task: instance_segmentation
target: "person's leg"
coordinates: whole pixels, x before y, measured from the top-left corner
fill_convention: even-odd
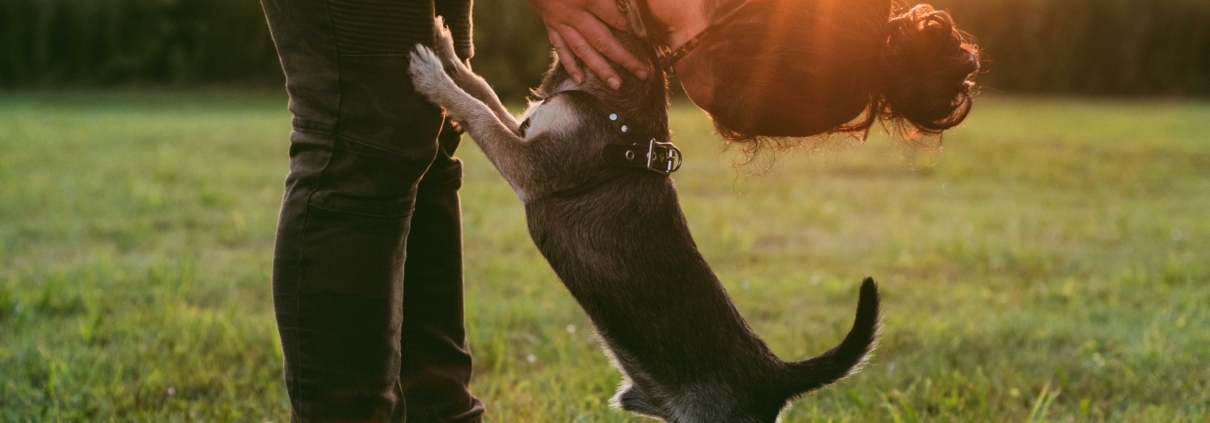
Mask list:
[[[280,218],[274,261],[274,299],[285,362],[285,377],[294,421],[403,421],[407,412],[401,375],[405,247],[421,179],[438,153],[437,137],[443,121],[439,110],[416,95],[407,76],[408,51],[416,42],[432,43],[432,1],[308,0],[262,0],[286,76],[294,127],[290,148],[290,169]],[[433,408],[419,399],[411,402],[421,409]],[[461,305],[447,312],[461,319]],[[466,410],[445,410],[456,415]]]
[[[418,187],[415,211],[412,218],[412,229],[407,240],[407,259],[405,263],[404,296],[400,382],[408,404],[408,422],[453,421],[477,421],[484,408],[467,390],[471,375],[471,357],[466,341],[463,318],[462,241],[459,197],[458,193],[462,179],[462,162],[452,156],[462,136],[447,124],[440,136],[441,146],[436,158]]]

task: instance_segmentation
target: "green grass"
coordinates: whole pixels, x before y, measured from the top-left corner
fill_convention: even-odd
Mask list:
[[[943,154],[918,153],[879,136],[858,147],[839,138],[813,154],[790,154],[756,177],[760,164],[737,171],[699,112],[681,106],[673,110],[674,137],[690,159],[676,176],[685,212],[702,250],[751,324],[782,358],[814,356],[838,342],[851,322],[859,279],[870,274],[882,283],[887,329],[870,368],[839,385],[797,401],[784,415],[784,422],[963,422],[1208,421],[1210,412],[1210,104],[1098,101],[997,97],[983,100],[965,126],[947,135]],[[286,421],[288,413],[270,294],[270,263],[275,221],[285,173],[289,119],[281,96],[218,92],[67,93],[0,93],[0,421]],[[477,367],[472,390],[487,403],[489,422],[632,422],[641,420],[608,407],[607,400],[620,379],[592,338],[587,320],[527,238],[522,206],[468,138],[460,154],[467,161],[464,197],[468,327]]]

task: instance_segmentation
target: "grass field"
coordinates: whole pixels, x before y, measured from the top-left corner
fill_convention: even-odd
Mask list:
[[[996,97],[982,100],[969,122],[946,137],[944,153],[915,152],[879,136],[861,146],[837,139],[815,153],[783,156],[766,172],[762,164],[736,170],[700,113],[680,106],[672,113],[675,138],[690,159],[676,176],[682,203],[699,245],[744,315],[777,354],[787,359],[816,355],[838,342],[851,324],[858,282],[869,274],[882,283],[887,329],[871,366],[854,378],[795,402],[783,416],[785,422],[965,422],[1210,422],[1210,103],[1124,102]],[[0,94],[0,421],[286,421],[288,413],[269,287],[273,232],[285,174],[289,118],[281,96],[220,92]],[[522,206],[468,138],[460,153],[467,163],[464,196],[468,327],[477,367],[472,390],[486,402],[491,422],[640,422],[606,403],[620,378],[594,343],[587,320],[527,238]]]

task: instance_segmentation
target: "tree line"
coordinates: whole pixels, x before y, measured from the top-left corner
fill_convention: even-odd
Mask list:
[[[254,0],[5,0],[0,3],[0,88],[85,86],[230,84],[281,85],[283,78],[259,3]],[[950,10],[960,27],[974,35],[984,52],[986,65],[978,83],[991,91],[1058,94],[1210,96],[1210,0],[932,0],[938,8]],[[506,98],[522,98],[550,63],[550,48],[544,27],[526,0],[479,0],[475,6],[475,66]]]

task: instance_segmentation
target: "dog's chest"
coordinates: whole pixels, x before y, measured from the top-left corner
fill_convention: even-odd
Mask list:
[[[527,110],[522,116],[523,120],[518,130],[519,136],[528,141],[541,134],[550,134],[558,136],[574,133],[581,124],[580,117],[565,98],[555,97],[548,100],[532,102]]]

